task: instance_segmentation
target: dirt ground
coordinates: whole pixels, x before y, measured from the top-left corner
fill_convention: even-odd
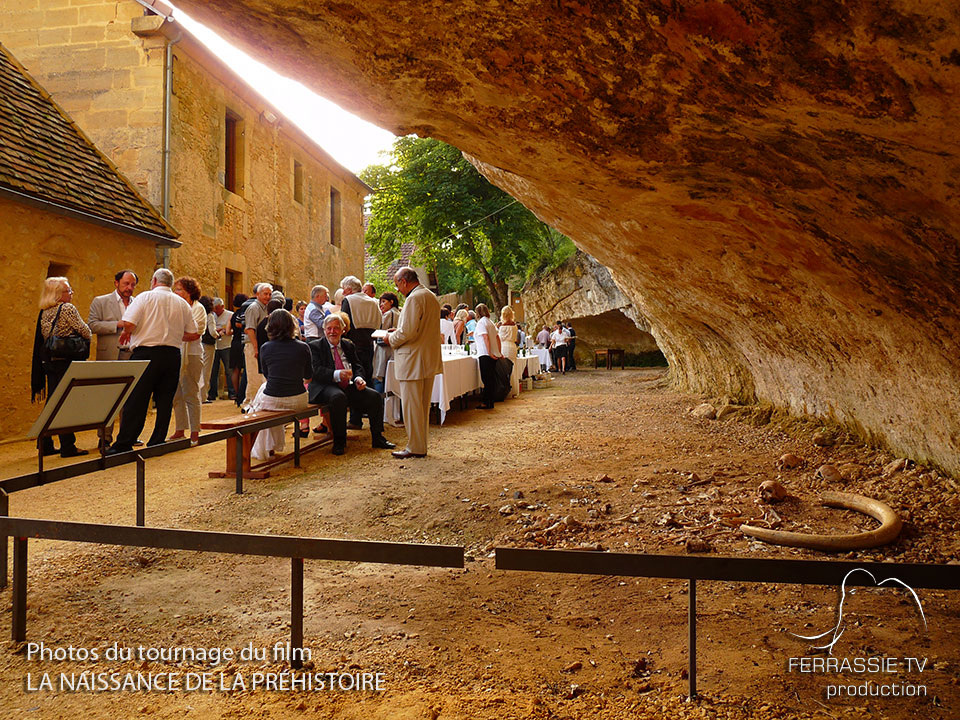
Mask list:
[[[469,560],[463,570],[306,561],[304,641],[312,654],[305,673],[381,673],[381,691],[253,689],[254,673],[287,673],[288,663],[265,661],[57,661],[28,657],[25,647],[0,647],[0,703],[3,718],[499,718],[960,718],[958,623],[958,593],[918,590],[927,629],[909,593],[890,589],[860,590],[846,600],[846,630],[832,653],[835,658],[896,658],[896,673],[804,673],[790,667],[790,658],[826,658],[790,633],[813,635],[833,627],[839,588],[709,582],[698,583],[698,700],[686,702],[687,583],[683,581],[496,571],[492,549],[501,546],[686,554],[693,539],[713,554],[752,557],[836,558],[822,553],[775,547],[745,538],[736,526],[748,517],[782,527],[836,533],[869,528],[875,521],[850,511],[823,509],[816,493],[829,488],[879,497],[903,515],[906,527],[895,545],[841,557],[869,560],[954,563],[960,555],[960,498],[956,482],[928,468],[890,464],[895,458],[815,423],[782,420],[761,408],[735,408],[724,420],[704,420],[690,412],[702,399],[679,394],[667,387],[663,369],[573,372],[490,411],[454,409],[443,426],[431,425],[429,457],[401,462],[369,446],[369,433],[351,431],[346,456],[336,459],[325,449],[306,457],[302,470],[283,465],[269,480],[247,480],[244,495],[233,494],[233,480],[207,478],[225,462],[222,443],[147,461],[146,520],[148,526],[463,545]],[[289,560],[31,541],[27,638],[50,649],[123,647],[270,648],[289,639]],[[131,465],[15,494],[10,499],[11,516],[133,525],[136,471]],[[244,678],[247,688],[143,692],[34,689],[42,675],[91,673],[209,673],[212,678]],[[925,689],[926,697],[828,697],[828,686],[867,686]],[[35,469],[31,446],[19,442],[0,447],[4,477]],[[793,496],[773,509],[756,501],[759,482],[779,478]],[[814,474],[826,462],[838,467],[844,480],[829,484]],[[204,405],[205,418],[233,413],[231,402]],[[10,625],[11,590],[0,590],[4,628]],[[804,460],[796,470],[776,469],[784,452]],[[387,438],[402,444],[403,429],[387,428]],[[904,662],[908,657],[924,662],[922,672]]]

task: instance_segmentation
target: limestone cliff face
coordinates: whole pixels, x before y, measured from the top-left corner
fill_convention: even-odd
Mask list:
[[[530,330],[535,334],[544,325],[551,326],[558,319],[571,322],[577,334],[576,349],[578,362],[592,362],[594,348],[616,347],[637,355],[649,355],[659,352],[656,343],[650,332],[649,323],[618,287],[609,270],[581,250],[559,267],[525,287],[523,293],[525,319]]]
[[[453,143],[475,158],[483,172],[613,271],[620,287],[649,320],[680,384],[690,389],[752,397],[845,422],[911,456],[960,472],[959,288],[957,95],[960,84],[960,4],[911,0],[733,0],[729,2],[580,0],[496,2],[423,0],[181,0],[184,9],[344,106],[398,133],[417,132]]]

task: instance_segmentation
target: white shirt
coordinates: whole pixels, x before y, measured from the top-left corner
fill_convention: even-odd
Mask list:
[[[229,327],[230,321],[233,315],[233,311],[225,310],[218,316],[214,312],[216,329],[225,333]],[[215,350],[224,350],[230,348],[232,341],[232,336],[225,334],[217,338],[215,346]]]
[[[477,347],[477,356],[492,355],[490,348],[491,343],[489,341],[490,337],[497,335],[497,329],[491,320],[486,317],[478,319],[474,332],[474,336]]]
[[[443,343],[455,344],[455,330],[453,321],[441,318],[440,321],[440,331],[443,336]]]
[[[130,348],[165,346],[180,348],[185,333],[195,333],[199,332],[189,304],[179,296],[173,293],[171,288],[159,285],[152,290],[139,294],[136,302],[131,304],[125,311],[122,320],[135,325],[130,344]]]
[[[551,340],[553,340],[556,346],[562,345],[566,345],[568,340],[570,339],[570,335],[566,330],[560,331],[555,330],[551,335]]]
[[[207,314],[203,306],[196,300],[189,308],[198,330],[202,336],[202,330],[206,328],[207,318]],[[184,355],[202,355],[202,343],[200,339],[192,341],[184,342],[181,350]]]

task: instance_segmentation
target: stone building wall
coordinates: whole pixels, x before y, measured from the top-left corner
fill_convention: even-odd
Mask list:
[[[226,270],[239,278],[238,288],[249,294],[254,282],[267,281],[283,287],[288,296],[307,298],[311,287],[319,282],[334,287],[346,273],[363,274],[362,212],[364,186],[270,110],[256,94],[227,75],[213,72],[190,52],[175,45],[171,181],[172,223],[181,233],[182,247],[172,252],[171,267],[175,273],[195,275],[206,293],[224,295]],[[224,188],[226,114],[228,110],[243,123],[242,171],[237,194]],[[331,187],[341,194],[340,247],[331,244]],[[294,199],[294,163],[302,166],[302,203]]]
[[[144,22],[143,7],[132,0],[4,0],[0,5],[0,40],[80,127],[100,150],[108,156],[148,200],[158,208],[161,203],[161,155],[162,141],[164,40],[155,38],[146,41],[132,32],[131,24]]]
[[[336,286],[345,274],[363,275],[362,209],[365,187],[276,111],[176,23],[143,14],[143,6],[130,0],[18,0],[0,3],[0,42],[4,43],[92,140],[157,208],[162,208],[163,134],[166,43],[174,41],[170,177],[171,222],[181,233],[182,246],[170,254],[170,266],[174,273],[196,275],[205,294],[225,296],[225,272],[230,269],[240,280],[235,290],[249,293],[255,281],[272,281],[294,296],[305,299],[314,283]],[[228,108],[244,120],[244,191],[237,195],[224,189],[224,111]],[[341,193],[340,247],[330,245],[330,188]],[[304,203],[293,202],[294,160],[303,166]]]
[[[154,244],[147,240],[0,197],[0,225],[4,230],[0,251],[0,266],[4,269],[3,280],[4,294],[13,302],[13,311],[0,315],[0,336],[5,340],[0,346],[0,362],[9,381],[0,385],[0,439],[24,434],[42,409],[30,403],[30,371],[38,304],[43,282],[54,264],[55,274],[65,274],[75,292],[73,302],[86,321],[93,297],[114,290],[113,275],[118,269],[131,268],[141,277],[138,292],[149,289],[149,279],[154,267]],[[95,357],[96,342],[91,347],[91,357]]]

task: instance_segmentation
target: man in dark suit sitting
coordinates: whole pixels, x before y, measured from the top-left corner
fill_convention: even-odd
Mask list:
[[[333,438],[332,454],[343,455],[346,448],[346,415],[348,408],[369,416],[373,448],[392,449],[396,446],[383,436],[383,400],[381,395],[367,386],[366,380],[354,371],[361,371],[362,367],[354,346],[349,340],[341,339],[343,328],[340,316],[335,312],[324,318],[323,328],[324,337],[307,341],[312,353],[312,377],[308,389],[310,403],[326,405],[329,409]]]

